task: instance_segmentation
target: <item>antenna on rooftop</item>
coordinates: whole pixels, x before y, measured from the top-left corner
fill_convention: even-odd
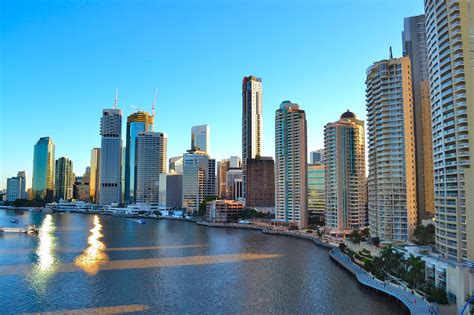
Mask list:
[[[390,60],[393,59],[392,47],[390,45],[389,52],[389,56]]]
[[[116,88],[115,91],[115,98],[114,102],[113,109],[116,109],[117,108],[118,100],[118,88]]]

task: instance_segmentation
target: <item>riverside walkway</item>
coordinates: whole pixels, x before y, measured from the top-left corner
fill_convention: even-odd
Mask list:
[[[356,264],[354,264],[348,256],[344,254],[338,249],[334,249],[330,251],[330,257],[354,275],[360,283],[367,286],[385,293],[396,298],[404,304],[409,310],[411,314],[416,315],[433,315],[431,314],[437,315],[438,313],[430,304],[420,297],[393,285],[392,284],[383,282],[375,278]]]

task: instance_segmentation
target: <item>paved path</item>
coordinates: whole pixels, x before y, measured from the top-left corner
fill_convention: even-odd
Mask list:
[[[409,309],[411,314],[417,315],[419,314],[424,315],[437,314],[437,313],[428,302],[413,294],[389,283],[385,283],[375,278],[360,267],[352,262],[348,256],[344,254],[338,249],[334,249],[330,251],[331,258],[332,258],[350,272],[355,275],[359,282],[365,285],[390,295],[398,299]]]

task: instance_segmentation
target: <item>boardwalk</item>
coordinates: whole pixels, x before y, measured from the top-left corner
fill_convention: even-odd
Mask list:
[[[357,280],[362,284],[380,291],[394,297],[400,301],[409,309],[411,314],[418,315],[418,314],[423,315],[438,314],[429,303],[419,297],[412,294],[408,291],[406,291],[389,283],[385,283],[373,277],[364,270],[352,262],[348,256],[344,254],[338,249],[332,249],[330,253],[331,258],[337,262],[347,270],[356,276]]]

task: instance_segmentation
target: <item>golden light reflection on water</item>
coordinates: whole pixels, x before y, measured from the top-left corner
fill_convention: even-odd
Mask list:
[[[39,240],[37,250],[36,249],[37,260],[32,268],[29,279],[33,287],[39,292],[44,291],[46,282],[55,271],[55,254],[56,242],[53,234],[55,228],[52,215],[48,214],[44,218],[40,227],[39,226],[38,238]]]
[[[83,251],[83,253],[75,259],[74,264],[86,272],[91,275],[95,275],[100,269],[100,265],[106,263],[108,260],[108,255],[104,252],[105,248],[105,244],[99,240],[104,236],[101,232],[102,228],[99,217],[96,214],[94,217],[94,227],[90,230],[91,234],[88,239],[89,247]]]

